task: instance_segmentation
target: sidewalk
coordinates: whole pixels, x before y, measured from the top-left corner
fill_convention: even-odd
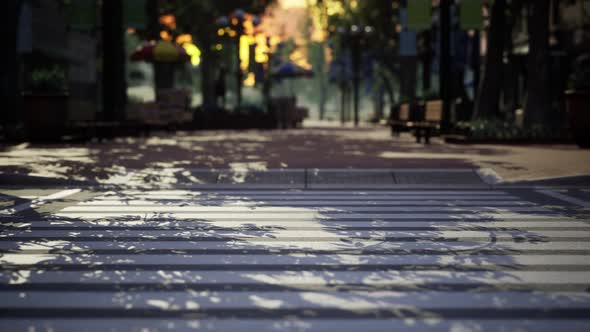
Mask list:
[[[474,330],[589,331],[590,290],[590,184],[583,187],[538,188],[533,186],[490,186],[481,172],[490,166],[505,177],[588,174],[588,153],[568,146],[511,147],[497,146],[416,145],[409,136],[392,140],[385,129],[358,129],[308,129],[295,131],[211,132],[159,136],[146,139],[123,139],[102,144],[9,147],[0,153],[0,274],[0,330],[125,331],[161,330],[358,331],[408,330],[413,331]],[[88,183],[114,186],[84,186]]]
[[[408,135],[392,139],[387,128],[364,128],[360,129],[346,128],[311,128],[299,130],[279,131],[211,131],[156,135],[148,138],[124,138],[104,143],[94,142],[83,144],[39,145],[22,144],[15,146],[0,145],[0,171],[6,177],[16,173],[23,175],[77,181],[87,181],[99,183],[126,183],[131,172],[149,169],[160,175],[171,172],[183,174],[183,170],[206,169],[258,170],[279,169],[349,168],[366,169],[491,169],[505,181],[510,182],[585,175],[590,175],[590,151],[578,149],[575,145],[542,145],[518,146],[496,145],[451,145],[435,139],[430,146],[418,144]]]

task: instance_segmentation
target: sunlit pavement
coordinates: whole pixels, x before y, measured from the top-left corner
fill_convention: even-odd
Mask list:
[[[436,138],[430,146],[415,143],[413,138],[405,134],[398,138],[391,138],[389,131],[386,127],[359,128],[316,128],[297,130],[277,131],[219,131],[160,133],[148,138],[119,138],[111,141],[68,144],[0,144],[0,183],[22,184],[24,180],[32,183],[52,179],[51,184],[57,184],[55,180],[85,182],[93,184],[112,184],[129,185],[131,175],[145,174],[144,182],[159,182],[154,175],[175,179],[180,184],[191,180],[185,175],[193,169],[267,170],[273,169],[353,168],[357,169],[450,168],[491,169],[505,182],[516,182],[568,176],[590,175],[590,152],[571,145],[461,145],[445,144]],[[15,178],[15,174],[29,177],[29,179]]]
[[[159,188],[148,181],[137,187],[113,186],[36,188],[12,186],[1,189],[0,205],[0,331],[181,331],[186,330],[245,331],[539,331],[586,331],[590,329],[590,186],[497,186],[475,170],[457,169],[442,171],[383,169],[358,171],[301,169],[292,171],[252,172],[193,170],[185,176],[201,180]]]
[[[418,145],[408,136],[392,139],[385,128],[314,128],[305,130],[181,133],[80,144],[37,145],[25,143],[0,148],[0,331],[181,331],[186,330],[337,331],[587,331],[590,327],[590,176],[590,154],[571,146],[451,146],[436,140],[429,146]]]

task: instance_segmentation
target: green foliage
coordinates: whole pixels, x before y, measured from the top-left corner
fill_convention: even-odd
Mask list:
[[[249,13],[255,14],[259,14],[263,13],[266,7],[275,2],[275,0],[254,1],[232,0],[176,0],[162,3],[163,8],[163,12],[175,14],[177,22],[177,30],[172,32],[176,34],[183,33],[187,33],[191,34],[199,46],[211,44],[212,40],[217,37],[217,30],[216,19],[221,16],[229,16],[235,9],[241,9]]]
[[[434,90],[428,90],[424,92],[424,99],[426,100],[430,100],[439,99],[440,97],[440,96],[438,92]]]
[[[570,77],[569,85],[570,89],[577,90],[590,90],[590,54],[586,54],[577,58],[574,64],[572,69],[572,73]]]
[[[127,103],[130,105],[141,105],[145,103],[144,99],[142,97],[131,95],[129,95],[128,98]]]
[[[403,95],[399,97],[398,104],[412,103],[412,102],[416,100],[409,97]]]
[[[486,140],[518,140],[553,139],[560,138],[560,133],[556,129],[541,125],[534,125],[530,127],[520,127],[513,123],[495,119],[490,119],[486,120],[478,120],[467,122],[459,122],[455,125],[458,133],[468,135],[471,139]]]
[[[58,66],[55,66],[51,68],[45,68],[33,70],[31,73],[29,86],[32,91],[43,92],[63,92],[67,90],[67,81],[65,73],[63,69]]]
[[[340,0],[345,12],[337,15],[329,16],[328,25],[332,27],[330,37],[331,43],[334,47],[334,57],[337,58],[343,54],[349,54],[349,49],[345,38],[338,33],[338,28],[345,28],[352,25],[369,26],[373,28],[372,32],[363,45],[363,52],[369,53],[378,65],[379,69],[375,73],[383,79],[382,83],[386,86],[386,90],[389,97],[390,102],[394,102],[396,88],[399,82],[399,67],[396,57],[391,54],[397,54],[398,43],[397,41],[398,35],[395,28],[398,21],[397,9],[393,7],[391,1],[375,0],[368,0],[356,1],[356,6],[353,6],[351,1]]]

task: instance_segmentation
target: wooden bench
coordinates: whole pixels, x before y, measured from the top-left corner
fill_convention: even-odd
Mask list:
[[[296,97],[273,97],[270,102],[271,110],[277,124],[278,129],[279,128],[285,129],[301,127],[303,121],[305,117],[307,117],[309,112],[307,108],[303,107],[298,107],[296,104]]]
[[[426,144],[430,144],[430,138],[434,132],[440,130],[440,125],[442,121],[443,115],[443,104],[442,100],[432,100],[430,101],[426,101],[425,108],[424,119],[415,124],[416,138],[418,143],[420,143],[423,137]]]
[[[391,128],[391,136],[398,137],[402,131],[408,131],[409,127],[411,127],[410,114],[410,104],[406,103],[398,106],[397,112],[392,112],[392,115],[389,121],[389,125]]]
[[[404,103],[400,104],[396,115],[395,113],[392,118],[389,122],[391,129],[392,136],[400,137],[399,136],[401,132],[410,131],[415,127],[416,113],[416,109],[410,103]]]

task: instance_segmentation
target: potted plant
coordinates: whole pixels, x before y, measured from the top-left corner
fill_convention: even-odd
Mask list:
[[[32,71],[28,82],[29,90],[23,93],[24,109],[24,121],[29,138],[34,139],[54,139],[62,137],[67,118],[67,112],[68,96],[65,71],[57,66],[50,68],[46,68],[36,69]]]
[[[566,91],[566,103],[572,132],[575,142],[581,147],[586,148],[590,148],[590,54],[586,54],[577,58],[574,64],[572,74],[570,77],[569,86],[570,90]]]

